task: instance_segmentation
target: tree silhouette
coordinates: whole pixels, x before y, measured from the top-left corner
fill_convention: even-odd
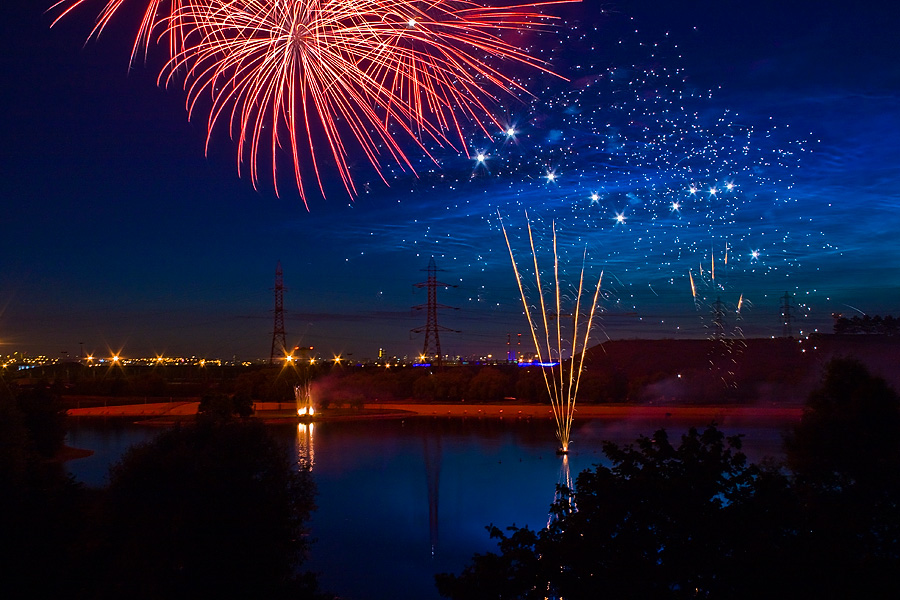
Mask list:
[[[862,466],[828,451],[820,459],[827,465],[789,475],[777,465],[747,465],[738,437],[726,437],[712,425],[702,432],[691,428],[675,448],[664,429],[623,447],[608,443],[603,447],[610,466],[599,465],[578,475],[574,489],[560,488],[560,497],[551,508],[551,525],[537,532],[512,526],[505,531],[491,525],[489,534],[498,541],[498,552],[476,555],[461,573],[435,576],[439,593],[453,599],[501,599],[690,598],[756,599],[761,597],[892,598],[900,594],[896,573],[900,565],[900,517],[896,484],[897,470],[881,473],[882,482],[868,478],[889,464],[899,437],[874,442],[866,455],[879,466]],[[797,430],[809,436],[812,455],[830,435],[807,432],[821,426],[828,433],[826,414],[839,423],[862,412],[892,423],[895,398],[876,378],[866,378],[855,363],[839,362],[830,365],[823,389],[811,395],[809,412],[817,419],[806,419]],[[867,409],[848,412],[839,398],[861,397]],[[889,435],[892,429],[882,423],[876,435]],[[857,423],[872,424],[868,415]]]
[[[440,594],[452,598],[569,598],[754,597],[761,590],[740,577],[727,577],[737,556],[756,556],[759,546],[771,541],[756,528],[742,530],[740,524],[764,521],[765,513],[757,497],[782,494],[788,483],[782,475],[747,464],[738,437],[726,437],[712,425],[701,432],[693,428],[683,435],[679,447],[673,446],[664,430],[657,431],[652,438],[640,437],[634,445],[605,444],[604,452],[612,463],[610,467],[599,465],[578,475],[574,490],[561,489],[562,494],[552,507],[553,523],[539,532],[512,527],[507,534],[491,526],[491,536],[499,540],[500,554],[476,555],[460,576],[441,574],[436,579]]]
[[[882,378],[874,376],[856,359],[842,358],[828,362],[821,385],[810,394],[802,419],[786,440],[787,460],[794,474],[795,491],[804,508],[802,526],[798,527],[807,548],[806,556],[831,578],[831,590],[844,589],[860,595],[867,588],[877,597],[885,590],[900,591],[893,574],[900,566],[900,397]]]
[[[198,415],[216,420],[228,420],[236,416],[243,418],[251,416],[254,412],[252,399],[246,392],[241,391],[231,395],[213,392],[208,392],[202,396],[198,408]]]
[[[899,472],[900,464],[900,398],[882,378],[871,375],[863,364],[853,358],[838,358],[827,363],[822,384],[810,394],[801,421],[786,440],[788,464],[799,477],[819,485],[831,487],[853,485],[881,487],[896,480],[890,474]]]
[[[130,449],[112,470],[110,485],[101,520],[104,530],[97,556],[99,597],[162,598],[230,597],[301,598],[315,597],[314,577],[295,575],[307,549],[303,527],[313,507],[314,487],[309,473],[289,463],[286,450],[273,441],[261,423],[200,421],[196,426],[166,430],[151,442]]]

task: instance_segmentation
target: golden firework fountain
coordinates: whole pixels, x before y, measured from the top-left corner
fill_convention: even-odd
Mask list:
[[[307,383],[302,385],[298,385],[294,387],[294,393],[298,416],[301,422],[310,423],[314,418],[316,413],[312,398],[311,389],[311,385]]]
[[[523,304],[525,314],[530,326],[538,360],[550,399],[560,445],[557,454],[566,455],[569,451],[571,431],[577,394],[584,365],[584,359],[600,294],[603,272],[599,276],[589,310],[584,305],[583,300],[586,254],[585,250],[575,301],[574,312],[570,315],[573,320],[571,335],[565,335],[561,324],[563,313],[555,222],[552,227],[553,267],[553,283],[544,291],[541,280],[541,275],[530,220],[527,227],[532,257],[539,312],[533,316],[535,310],[530,304],[509,238],[501,219],[501,227],[506,241]],[[564,347],[571,343],[571,355],[567,366],[562,360]]]

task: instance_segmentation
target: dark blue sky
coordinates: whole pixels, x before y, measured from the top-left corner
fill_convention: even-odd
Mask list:
[[[352,202],[338,190],[306,208],[295,194],[277,198],[265,184],[257,191],[234,171],[234,148],[225,135],[215,137],[209,156],[204,156],[205,128],[187,121],[182,90],[156,87],[161,49],[146,68],[127,69],[134,21],[126,14],[99,40],[83,45],[99,2],[52,29],[41,1],[10,0],[2,5],[0,199],[1,203],[0,352],[47,353],[120,350],[130,356],[157,353],[249,358],[267,355],[271,341],[274,269],[279,259],[284,267],[287,341],[360,357],[421,352],[423,337],[409,335],[426,317],[410,308],[427,300],[414,286],[433,254],[442,280],[459,286],[439,293],[439,301],[460,309],[440,313],[441,324],[463,332],[441,336],[443,349],[451,354],[504,353],[507,333],[528,331],[496,212],[511,230],[515,253],[527,261],[527,241],[522,236],[526,209],[534,222],[545,265],[550,220],[557,222],[563,279],[573,282],[586,247],[590,275],[605,274],[599,338],[709,336],[713,301],[725,302],[730,335],[780,335],[779,297],[791,292],[800,330],[830,330],[832,312],[900,315],[900,141],[900,43],[896,39],[900,8],[884,2],[588,1],[551,11],[563,17],[556,32],[534,37],[531,45],[568,83],[521,72],[536,98],[504,102],[497,112],[520,130],[515,142],[471,133],[470,149],[488,154],[484,167],[451,151],[438,154],[440,168],[422,161],[418,180],[388,168],[389,189],[359,159],[353,166],[358,181],[371,189]]]

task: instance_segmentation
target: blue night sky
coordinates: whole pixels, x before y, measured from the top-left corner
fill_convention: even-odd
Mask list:
[[[7,0],[2,5],[0,211],[0,353],[46,354],[121,351],[125,356],[191,354],[213,358],[265,358],[271,345],[274,271],[279,259],[284,269],[287,342],[359,358],[419,353],[424,339],[409,330],[425,324],[425,292],[414,288],[434,255],[441,280],[459,287],[438,292],[438,302],[459,308],[439,312],[440,324],[462,332],[440,336],[444,353],[503,355],[508,334],[528,331],[500,222],[501,215],[520,263],[529,264],[526,210],[534,228],[541,267],[550,269],[550,223],[556,222],[562,281],[576,283],[585,251],[587,280],[604,274],[597,340],[633,337],[702,337],[710,335],[714,301],[726,305],[728,335],[752,337],[781,334],[780,298],[789,291],[800,331],[831,331],[831,313],[900,315],[900,41],[900,7],[886,2],[586,1],[546,11],[561,17],[555,32],[525,35],[526,47],[566,80],[515,67],[533,97],[503,98],[494,114],[517,129],[514,138],[468,128],[469,151],[487,155],[484,164],[453,150],[435,151],[436,165],[410,151],[420,177],[387,166],[383,184],[362,157],[350,157],[354,178],[364,191],[352,202],[336,183],[326,198],[312,197],[308,212],[286,178],[281,199],[264,180],[257,191],[235,172],[235,147],[224,133],[216,136],[206,157],[203,119],[188,123],[181,86],[164,89],[155,84],[165,51],[151,52],[147,67],[127,68],[137,13],[121,15],[99,40],[83,44],[102,2],[93,2],[52,29],[41,0]]]

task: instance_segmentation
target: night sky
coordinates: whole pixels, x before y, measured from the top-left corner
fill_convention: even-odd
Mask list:
[[[83,44],[102,2],[94,2],[50,30],[49,0],[5,0],[0,11],[0,102],[2,234],[0,238],[0,355],[16,351],[52,355],[120,351],[126,356],[191,354],[211,358],[267,358],[272,337],[275,263],[283,264],[287,342],[356,358],[420,353],[424,338],[409,331],[425,324],[425,291],[414,288],[434,255],[440,280],[459,286],[440,292],[440,324],[462,332],[441,334],[444,353],[505,355],[507,335],[528,331],[497,212],[502,216],[518,259],[530,263],[525,211],[534,226],[541,266],[549,269],[551,221],[556,223],[562,280],[576,283],[585,251],[588,280],[604,274],[597,340],[637,337],[704,337],[713,334],[712,306],[721,300],[729,337],[781,335],[780,298],[789,291],[798,331],[831,331],[832,313],[900,316],[900,41],[900,6],[883,2],[594,1],[547,10],[562,17],[555,32],[523,35],[523,43],[565,80],[513,66],[534,96],[503,97],[494,114],[518,133],[488,136],[469,126],[469,153],[488,156],[482,165],[456,150],[435,150],[438,166],[409,150],[420,176],[387,167],[388,188],[360,156],[350,161],[361,194],[352,201],[336,182],[325,198],[310,197],[308,211],[286,177],[280,199],[266,180],[256,190],[236,173],[234,144],[220,131],[206,156],[203,119],[188,123],[181,86],[157,87],[165,50],[152,50],[146,66],[127,64],[138,13],[122,14],[99,40]]]

